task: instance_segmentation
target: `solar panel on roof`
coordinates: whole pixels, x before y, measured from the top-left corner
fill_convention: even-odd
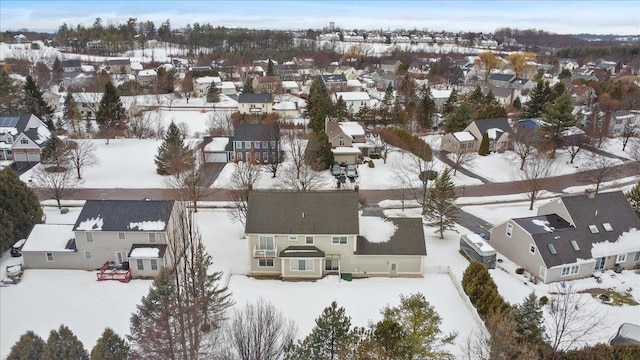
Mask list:
[[[0,119],[0,127],[15,127],[17,124],[19,120],[19,117],[13,116],[1,116]]]

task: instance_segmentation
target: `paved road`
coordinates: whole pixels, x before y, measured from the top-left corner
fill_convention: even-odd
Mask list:
[[[489,239],[490,234],[489,230],[493,227],[493,225],[463,210],[459,210],[458,217],[456,223],[475,233],[482,233],[486,234],[485,239]]]

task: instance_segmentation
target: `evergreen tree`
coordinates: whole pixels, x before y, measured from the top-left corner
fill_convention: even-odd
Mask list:
[[[566,127],[573,126],[578,122],[572,113],[574,106],[570,96],[565,92],[553,101],[553,103],[546,107],[542,115],[545,122],[543,129],[550,134],[550,137],[553,145],[552,158],[555,157],[556,148],[562,143],[562,132]]]
[[[346,316],[344,308],[337,305],[336,301],[333,301],[330,306],[325,308],[320,316],[316,318],[314,327],[304,342],[305,346],[309,349],[311,355],[311,359],[329,359],[333,360],[338,358],[338,351],[343,346],[351,327],[351,318]]]
[[[478,154],[483,156],[488,155],[490,151],[489,146],[489,137],[487,132],[483,133],[483,134],[479,149]]]
[[[270,58],[268,61],[267,67],[266,76],[275,76],[275,72],[274,65],[273,61]]]
[[[0,69],[0,113],[5,114],[14,114],[24,112],[19,95],[18,86],[14,85],[14,80],[2,69]]]
[[[477,107],[481,106],[485,101],[485,97],[480,86],[476,86],[473,92],[469,95],[468,100],[468,102],[473,105],[471,106]]]
[[[28,331],[20,337],[19,341],[14,344],[6,360],[40,360],[44,352],[44,348],[45,344],[44,340],[32,331]]]
[[[516,321],[516,328],[521,339],[530,344],[541,344],[543,341],[544,329],[543,325],[544,321],[543,314],[540,304],[536,295],[532,292],[525,299],[522,304],[515,307],[512,312],[513,317]]]
[[[437,227],[436,233],[440,233],[440,238],[443,239],[445,230],[453,229],[458,215],[458,209],[455,203],[456,196],[454,183],[451,178],[451,169],[447,168],[436,179],[432,189],[429,192],[427,203],[425,207],[426,213],[428,220],[427,225]]]
[[[89,357],[81,342],[76,336],[68,327],[61,325],[59,329],[51,331],[44,348],[42,360],[88,360]]]
[[[640,182],[637,183],[629,192],[625,193],[626,196],[637,216],[640,218]]]
[[[346,103],[342,97],[343,96],[339,96],[334,106],[334,111],[336,119],[340,121],[344,121],[349,120],[350,116],[350,112],[348,110],[346,106]]]
[[[493,315],[498,315],[509,309],[509,305],[504,300],[499,293],[496,285],[485,266],[481,262],[472,261],[463,274],[462,285],[464,290],[471,302],[476,308],[480,316],[485,319]]]
[[[65,97],[64,104],[63,115],[63,119],[67,122],[65,123],[71,124],[72,130],[76,133],[80,133],[80,127],[78,123],[81,119],[81,116],[77,104],[73,98],[73,94],[70,90]]]
[[[454,110],[455,109],[458,102],[457,94],[457,90],[453,89],[450,95],[444,105],[442,111],[442,115],[446,117],[450,115]]]
[[[183,136],[177,126],[172,122],[169,126],[162,143],[155,158],[155,162],[157,169],[157,173],[161,175],[173,175],[183,173],[192,169],[195,164],[194,164],[192,151],[185,145]]]
[[[490,89],[487,94],[486,94],[482,100],[482,105],[497,104],[499,105],[499,103],[496,98],[492,90]]]
[[[252,93],[254,92],[253,87],[253,78],[248,76],[247,76],[243,85],[242,92],[243,93]]]
[[[100,128],[101,133],[105,137],[107,145],[116,131],[119,130],[124,131],[126,127],[127,123],[126,113],[123,105],[114,85],[109,81],[105,86],[105,92],[99,104],[98,110],[96,114],[96,121]]]
[[[513,103],[513,107],[518,110],[521,110],[522,106],[521,100],[519,96],[517,96]]]
[[[523,118],[537,118],[541,116],[546,106],[549,104],[551,96],[551,90],[547,81],[538,81],[536,86],[531,92],[528,102],[524,105],[522,113]]]
[[[308,163],[314,170],[318,171],[328,169],[333,164],[334,158],[326,133],[323,131],[316,133],[310,134],[306,151],[306,159]]]
[[[313,81],[310,87],[309,95],[307,101],[307,114],[311,121],[310,127],[317,133],[324,130],[324,122],[326,118],[333,115],[333,104],[321,76],[317,76]]]
[[[208,90],[208,92],[206,98],[207,102],[212,103],[216,103],[220,101],[220,90],[212,83]]]
[[[45,122],[49,130],[53,131],[55,128],[53,121],[53,109],[43,100],[43,94],[39,88],[31,75],[27,75],[25,84],[23,88],[23,100],[25,111],[34,115]]]
[[[34,225],[42,222],[42,218],[43,214],[37,197],[31,188],[21,181],[15,172],[11,168],[6,168],[0,171],[0,252],[4,252],[18,239],[27,238]]]
[[[385,90],[385,94],[382,101],[382,107],[384,107],[388,109],[391,108],[392,105],[394,101],[394,94],[393,87],[390,82]]]
[[[503,118],[507,118],[507,112],[505,107],[500,104],[496,101],[496,102],[485,104],[479,107],[474,113],[473,120],[484,119]]]
[[[387,360],[400,359],[404,359],[408,358],[409,350],[406,342],[407,334],[405,328],[392,318],[388,317],[384,317],[381,321],[377,322],[373,327],[372,332],[372,336],[373,344],[375,348],[374,352],[375,356],[371,359],[383,359]]]
[[[465,102],[462,102],[454,108],[452,112],[448,116],[445,121],[445,131],[448,133],[463,131],[472,119],[472,106]]]
[[[66,141],[61,140],[57,135],[53,134],[42,144],[41,159],[41,163],[45,165],[52,165],[48,168],[55,172],[64,171],[70,159],[70,153],[71,149]]]
[[[433,117],[436,112],[436,108],[435,103],[431,95],[429,87],[425,88],[419,101],[417,110],[416,119],[418,123],[422,128],[427,129],[431,129],[433,125]]]
[[[106,328],[92,350],[90,360],[128,360],[130,351],[129,346],[126,341],[117,334],[111,328]]]

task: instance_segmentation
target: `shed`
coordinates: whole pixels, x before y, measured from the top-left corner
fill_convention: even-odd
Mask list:
[[[472,260],[482,263],[487,268],[492,269],[496,267],[496,251],[487,241],[477,234],[469,234],[460,236],[460,249]]]

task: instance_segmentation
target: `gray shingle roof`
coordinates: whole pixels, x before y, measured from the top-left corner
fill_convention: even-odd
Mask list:
[[[316,247],[314,246],[289,246],[279,253],[279,257],[282,258],[290,257],[293,258],[324,258],[325,253]]]
[[[492,81],[509,82],[516,78],[514,74],[494,73],[492,75],[491,73],[489,80]]]
[[[252,191],[249,195],[245,233],[280,234],[340,234],[345,235],[358,234],[359,230],[358,213],[358,193],[347,191],[304,192],[268,191]]]
[[[138,231],[140,228],[131,228],[129,224],[133,223],[163,221],[166,229],[174,204],[173,200],[168,201],[162,200],[87,200],[73,228],[74,232],[83,222],[98,218],[102,219],[101,231]]]
[[[241,103],[271,103],[272,101],[272,95],[269,93],[256,93],[258,94],[250,93],[242,93],[239,95],[238,102]]]
[[[322,78],[325,84],[328,83],[347,82],[347,79],[345,75],[341,74],[330,74],[328,75],[322,75]]]
[[[276,140],[276,136],[279,131],[279,123],[272,123],[270,124],[238,124],[234,126],[234,135],[232,139],[234,141],[267,141]],[[232,142],[228,143],[231,144]]]
[[[363,236],[358,236],[357,241],[357,245],[355,254],[360,255],[427,255],[422,219],[418,218],[386,218],[398,226],[396,231],[389,241],[382,243],[374,243],[367,241]]]
[[[491,119],[482,119],[474,120],[474,122],[478,128],[482,135],[490,129],[497,128],[501,130],[506,133],[511,133],[511,128],[506,118],[495,118]]]
[[[571,224],[570,224],[557,214],[551,214],[547,215],[543,215],[531,217],[513,219],[513,221],[519,225],[529,233],[532,234],[540,234],[549,232],[549,230],[558,231],[562,229],[567,229],[572,228]]]

